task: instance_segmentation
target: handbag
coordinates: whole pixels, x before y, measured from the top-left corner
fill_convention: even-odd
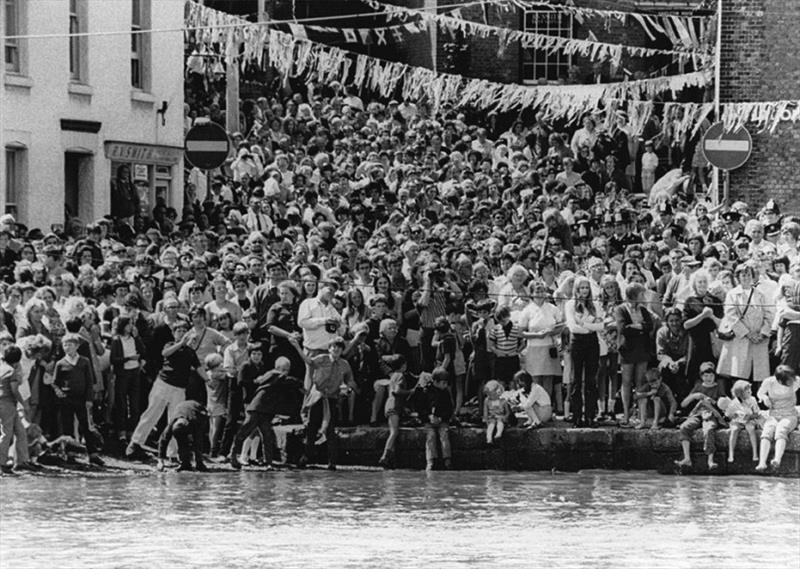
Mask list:
[[[555,337],[551,336],[552,344],[549,348],[548,351],[550,358],[554,359],[558,359],[559,357],[559,352],[558,347],[556,343]]]
[[[727,326],[723,329],[723,324],[720,325],[720,328],[717,332],[717,336],[720,340],[725,341],[730,341],[734,339],[735,335],[733,331],[733,325]],[[747,312],[749,308],[752,297],[756,287],[752,287],[744,310],[739,320],[743,319]]]

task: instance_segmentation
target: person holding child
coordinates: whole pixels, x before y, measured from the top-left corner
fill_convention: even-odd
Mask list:
[[[789,433],[796,429],[798,422],[798,411],[795,405],[796,399],[795,393],[800,389],[800,380],[793,369],[785,365],[778,365],[774,375],[765,379],[759,389],[757,395],[758,399],[769,409],[769,416],[764,424],[761,436],[760,455],[760,460],[756,468],[757,472],[767,470],[767,458],[769,454],[772,440],[775,440],[775,453],[770,465],[776,469],[780,466],[787,444]]]
[[[288,358],[281,356],[276,359],[274,369],[258,377],[254,381],[256,386],[254,395],[246,408],[246,419],[235,435],[233,444],[228,458],[233,469],[240,469],[241,465],[238,458],[245,440],[257,430],[261,433],[264,457],[267,468],[271,468],[272,446],[274,438],[272,434],[272,422],[276,415],[283,414],[291,415],[297,400],[297,395],[302,394],[302,381],[290,375],[291,363]]]
[[[674,463],[680,467],[691,467],[691,441],[693,433],[698,429],[702,428],[704,447],[704,451],[707,456],[708,469],[715,470],[718,466],[713,457],[716,451],[716,431],[726,422],[716,407],[716,402],[725,394],[722,385],[717,379],[713,362],[704,362],[700,367],[700,380],[681,404],[682,409],[694,405],[687,418],[680,426],[680,440],[684,458]]]

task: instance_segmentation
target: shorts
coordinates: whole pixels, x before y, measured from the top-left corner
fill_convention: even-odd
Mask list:
[[[798,426],[798,419],[797,415],[792,417],[786,417],[779,419],[775,417],[768,417],[763,427],[761,438],[769,440],[788,440],[788,434]]]

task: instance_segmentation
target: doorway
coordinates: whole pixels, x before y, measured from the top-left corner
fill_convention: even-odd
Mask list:
[[[92,202],[93,196],[93,158],[91,154],[72,152],[65,152],[64,169],[64,229],[70,232],[73,227],[82,226],[91,221],[93,210]]]

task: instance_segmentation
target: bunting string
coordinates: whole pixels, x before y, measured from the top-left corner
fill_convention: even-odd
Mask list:
[[[376,10],[380,10],[402,21],[410,17],[418,17],[423,21],[431,23],[452,34],[458,33],[481,38],[496,36],[503,47],[518,41],[522,47],[529,49],[543,50],[550,53],[560,50],[567,54],[585,57],[593,61],[610,61],[618,65],[624,52],[633,57],[649,57],[663,55],[669,55],[686,63],[693,59],[699,60],[700,67],[705,67],[713,63],[713,56],[705,51],[649,48],[557,36],[553,36],[527,31],[510,29],[467,20],[444,14],[431,13],[404,7],[385,4],[376,0],[361,0],[367,5]]]

